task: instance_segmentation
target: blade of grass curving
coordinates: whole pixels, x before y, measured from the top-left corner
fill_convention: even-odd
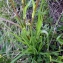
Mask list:
[[[40,32],[46,34],[47,44],[48,47],[47,50],[49,53],[49,35],[47,31],[45,30],[43,30]]]
[[[45,33],[48,38],[48,32],[46,30],[42,30],[41,33]]]
[[[57,38],[57,41],[61,44],[63,44],[63,39],[61,39],[62,34],[61,36],[60,34]]]

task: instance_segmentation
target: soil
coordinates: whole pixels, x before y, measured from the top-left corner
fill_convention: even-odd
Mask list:
[[[55,24],[56,22],[59,19],[59,16],[62,14],[63,11],[63,0],[50,0],[48,1],[49,7],[50,8],[50,14],[52,17],[53,18],[53,21]],[[62,21],[61,23],[59,22],[60,24],[63,23]],[[63,24],[62,25],[63,25]]]

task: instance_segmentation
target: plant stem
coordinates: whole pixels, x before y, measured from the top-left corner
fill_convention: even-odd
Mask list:
[[[0,16],[0,20],[4,21],[9,22],[9,23],[19,27],[20,28],[21,28],[19,24],[13,22],[4,18],[1,18]]]
[[[13,0],[10,0],[12,7],[16,15],[18,20],[21,25],[22,28],[22,24],[19,16],[15,8],[15,6]]]
[[[34,15],[37,8],[40,1],[41,0],[36,0],[36,4],[34,9],[33,10]],[[33,15],[31,22],[31,26],[32,26],[34,18],[34,17]]]

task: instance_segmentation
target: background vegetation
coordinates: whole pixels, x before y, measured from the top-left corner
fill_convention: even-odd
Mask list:
[[[0,0],[0,63],[63,63],[63,26],[62,22],[63,24],[62,9],[62,4],[63,6],[62,2],[61,4],[62,0],[48,0],[50,1],[44,0]],[[61,13],[60,11],[61,8]],[[55,11],[56,9],[56,13]]]

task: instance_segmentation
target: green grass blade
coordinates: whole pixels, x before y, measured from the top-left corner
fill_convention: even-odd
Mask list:
[[[20,54],[15,58],[11,61],[11,63],[15,63],[21,56],[26,55],[26,53],[29,51],[27,50],[25,51]]]
[[[40,15],[42,14],[40,13],[44,11],[41,11],[42,7],[42,1],[41,4],[40,8],[38,12],[38,21],[36,27],[37,31],[37,35],[38,35],[41,29],[42,24],[43,20],[43,15]]]
[[[35,12],[35,4],[34,0],[32,0],[33,7],[32,18],[34,18]]]
[[[26,17],[26,13],[27,9],[30,5],[31,4],[31,0],[27,3],[27,4],[23,10],[23,19],[27,18]]]
[[[57,38],[57,41],[61,44],[63,44],[63,39],[61,39],[62,34],[61,36],[60,34]]]

